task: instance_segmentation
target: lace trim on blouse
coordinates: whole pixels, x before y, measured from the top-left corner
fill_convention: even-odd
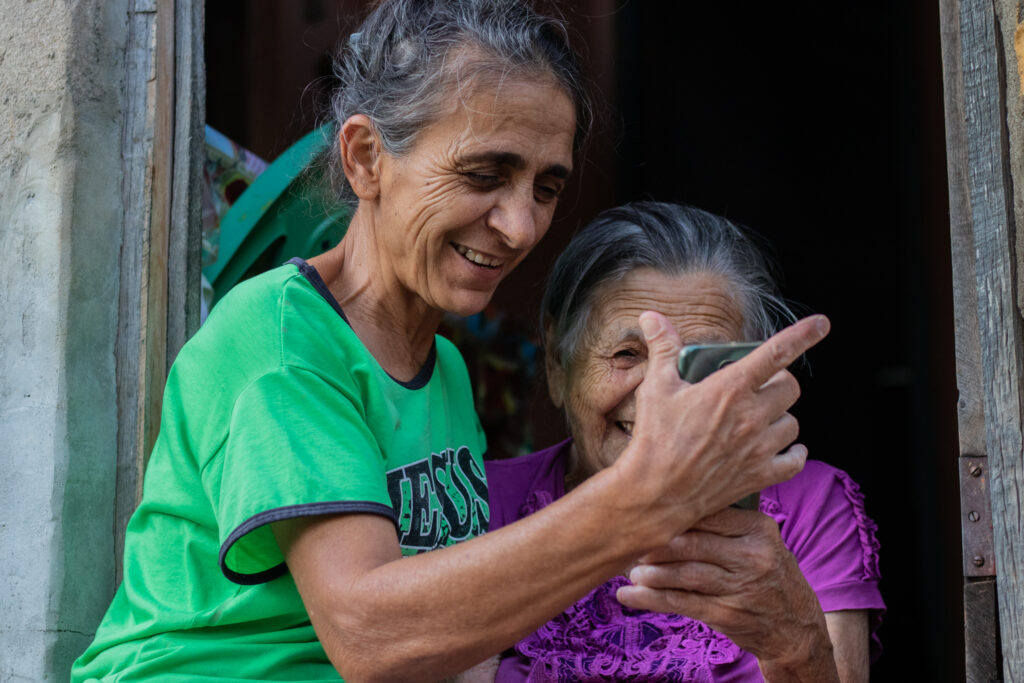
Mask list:
[[[609,681],[616,680],[686,682],[690,681],[713,682],[712,667],[737,661],[744,654],[731,640],[701,622],[680,615],[656,613],[626,608],[617,601],[615,594],[618,587],[630,583],[624,577],[616,577],[592,591],[560,615],[517,644],[516,649],[519,654],[533,660],[527,681]],[[522,515],[530,514],[553,502],[550,493],[543,491],[530,494],[520,509]]]

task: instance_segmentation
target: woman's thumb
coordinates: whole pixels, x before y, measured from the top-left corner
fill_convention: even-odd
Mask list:
[[[641,314],[639,318],[639,324],[644,335],[648,350],[649,363],[653,372],[658,372],[661,366],[666,365],[675,368],[676,358],[680,345],[678,334],[666,318],[660,314],[652,311],[648,311]]]

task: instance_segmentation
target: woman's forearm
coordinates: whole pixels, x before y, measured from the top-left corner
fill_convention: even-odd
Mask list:
[[[826,624],[834,650],[834,656],[841,683],[868,683],[870,666],[870,633],[867,610],[859,609],[857,610],[843,610],[825,613]]]
[[[680,343],[675,330],[663,316],[647,313],[639,317],[649,351],[647,374],[637,393],[636,420],[631,441],[617,461],[563,498],[518,523],[455,546],[402,559],[392,524],[384,518],[367,515],[339,516],[311,522],[282,523],[274,529],[314,627],[335,667],[349,680],[431,680],[455,674],[504,649],[642,555],[665,544],[706,515],[749,493],[793,476],[803,465],[807,450],[796,445],[780,453],[795,437],[795,421],[786,412],[800,393],[796,380],[783,369],[827,333],[827,319],[811,317],[777,334],[751,354],[696,385],[683,386],[674,367]]]
[[[293,538],[278,529],[292,574],[326,652],[346,680],[435,680],[464,670],[513,644],[664,539],[643,522],[645,505],[624,493],[610,470],[587,481],[573,493],[518,523],[454,546],[401,559],[391,523],[383,517],[363,516],[336,517],[312,523]],[[637,533],[615,532],[632,527]],[[338,539],[345,539],[345,547],[339,547]]]

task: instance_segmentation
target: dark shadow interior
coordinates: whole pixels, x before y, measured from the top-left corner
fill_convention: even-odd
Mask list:
[[[828,313],[834,331],[799,370],[805,393],[795,411],[813,456],[845,469],[861,484],[882,545],[883,592],[889,606],[881,632],[885,651],[873,669],[872,681],[963,681],[963,655],[952,301],[937,2],[793,3],[787,5],[593,0],[565,10],[587,48],[602,112],[591,146],[552,231],[526,264],[503,285],[495,305],[532,325],[544,272],[576,227],[602,208],[636,198],[679,200],[726,215],[763,233],[776,248],[785,294],[808,311]],[[267,160],[274,157],[314,125],[318,103],[331,82],[324,52],[356,25],[364,3],[323,0],[284,3],[261,0],[244,3],[207,3],[208,122]],[[531,414],[535,446],[546,446],[562,434],[538,384]]]

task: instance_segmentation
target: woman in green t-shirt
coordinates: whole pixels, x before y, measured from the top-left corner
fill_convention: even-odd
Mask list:
[[[451,344],[434,335],[443,315],[479,313],[502,280],[543,237],[589,126],[590,108],[563,23],[538,15],[520,0],[384,0],[343,47],[336,69],[342,84],[332,103],[338,127],[332,161],[355,215],[339,246],[307,262],[295,261],[237,286],[215,308],[201,330],[182,350],[168,379],[159,436],[147,470],[143,500],[127,528],[124,580],[90,648],[75,664],[71,679],[203,681],[435,680],[463,672],[514,643],[612,575],[732,501],[793,475],[805,462],[795,420],[786,412],[799,388],[785,367],[828,332],[824,318],[801,321],[711,380],[686,388],[675,373],[678,338],[662,316],[644,312],[636,325],[652,352],[648,374],[637,394],[637,413],[631,443],[615,463],[542,512],[486,535],[488,509],[482,457],[485,447],[464,365]]]

